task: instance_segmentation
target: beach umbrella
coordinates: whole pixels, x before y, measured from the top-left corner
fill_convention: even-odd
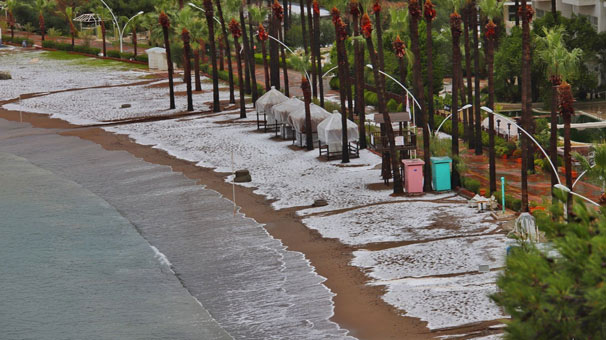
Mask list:
[[[256,109],[257,113],[261,114],[265,113],[266,115],[270,114],[272,106],[279,104],[288,100],[289,98],[276,89],[272,85],[271,89],[258,99],[255,104]]]
[[[301,133],[305,133],[305,109],[306,108],[302,107],[293,112],[288,116],[287,123],[296,131]],[[310,104],[310,109],[312,132],[317,132],[317,127],[324,119],[328,118],[331,114],[320,106],[314,104]]]
[[[272,107],[270,117],[280,124],[284,124],[287,123],[287,119],[290,114],[291,113],[301,108],[304,108],[304,102],[296,98],[292,98],[283,102]]]
[[[343,139],[342,132],[342,115],[336,111],[317,125],[318,139],[323,143],[329,145],[341,145]],[[359,138],[358,126],[352,121],[348,119],[347,122],[347,131],[348,141],[357,141]]]

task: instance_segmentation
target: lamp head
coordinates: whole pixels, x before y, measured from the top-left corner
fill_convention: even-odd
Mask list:
[[[495,112],[491,109],[485,106],[482,106],[481,109],[485,111],[490,113],[494,113]]]
[[[569,188],[562,184],[555,184],[553,187],[561,190],[567,193],[569,193],[572,191]]]
[[[465,105],[458,110],[460,111],[465,110],[471,108],[472,106],[471,104],[467,104]]]
[[[372,64],[368,64],[365,66],[371,69],[373,69],[373,65]]]

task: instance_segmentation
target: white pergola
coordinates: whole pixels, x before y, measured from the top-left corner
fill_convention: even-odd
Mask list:
[[[80,29],[83,30],[83,24],[94,24],[94,29],[96,29],[101,21],[101,19],[98,14],[92,13],[86,13],[88,14],[83,14],[75,18],[74,21],[75,21],[80,23]],[[88,27],[89,29],[93,27]]]

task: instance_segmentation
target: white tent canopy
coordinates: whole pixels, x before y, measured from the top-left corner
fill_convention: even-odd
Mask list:
[[[577,123],[575,123],[571,124],[571,128],[574,129],[582,130],[590,128],[606,128],[606,121],[600,121],[598,122]],[[558,124],[557,127],[558,129],[562,129],[564,128],[564,124]]]
[[[278,123],[282,124],[287,123],[288,116],[293,112],[301,108],[304,108],[304,102],[296,98],[292,98],[288,100],[276,105],[272,107],[271,111],[271,115],[274,120]]]
[[[272,86],[270,90],[263,95],[256,101],[255,105],[257,113],[261,113],[270,114],[273,106],[281,103],[290,99]]]
[[[296,131],[301,133],[305,133],[305,107],[303,106],[290,114],[288,117],[287,122]],[[317,132],[317,127],[324,119],[328,118],[331,114],[320,106],[314,104],[310,104],[310,112],[311,118],[312,132]]]
[[[341,145],[342,141],[342,115],[336,111],[320,123],[317,127],[319,140],[324,143],[330,145]],[[356,141],[359,139],[358,126],[352,121],[348,119],[347,122],[347,135],[349,141]]]

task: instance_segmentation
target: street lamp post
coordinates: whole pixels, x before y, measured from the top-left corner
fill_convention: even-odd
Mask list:
[[[139,12],[128,20],[126,24],[121,28],[115,15],[111,8],[110,8],[104,0],[100,0],[105,6],[109,11],[112,16],[112,19],[116,28],[117,29],[119,34],[120,50],[121,54],[123,51],[123,35],[126,28],[130,22],[131,21],[136,17],[143,14],[145,12],[141,11]]]
[[[572,191],[571,189],[560,183],[561,184],[555,184],[553,187],[561,190],[568,194],[571,194],[580,198],[598,207],[601,207],[601,205],[584,196]]]
[[[197,9],[205,13],[206,11],[202,8],[201,8],[190,2],[191,3],[188,3],[189,6],[193,8]],[[213,19],[218,23],[219,23],[220,26],[221,24],[220,20],[216,17],[213,16]]]
[[[442,121],[436,130],[434,134],[435,135],[437,135],[439,133],[440,129],[445,122],[452,117],[453,113],[451,113]],[[471,104],[467,104],[465,105],[456,111],[458,112],[471,108],[472,106]]]

